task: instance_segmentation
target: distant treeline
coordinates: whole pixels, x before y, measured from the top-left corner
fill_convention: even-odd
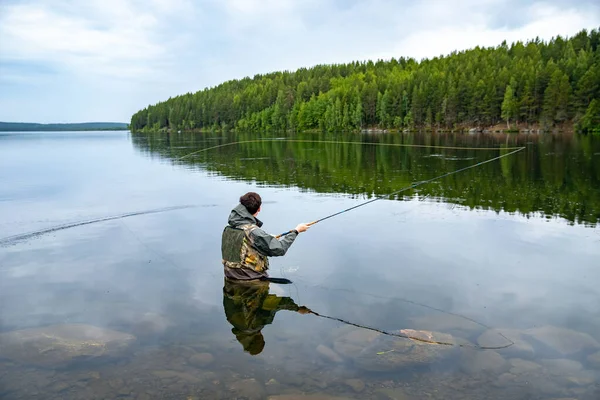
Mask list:
[[[108,122],[73,123],[59,124],[49,124],[27,123],[4,122],[0,122],[0,131],[78,131],[101,130],[128,130],[128,123]]]
[[[595,29],[589,32],[585,30],[570,38],[557,37],[547,42],[538,39],[486,48],[477,47],[468,51],[454,52],[447,56],[419,61],[408,58],[318,66],[233,80],[195,93],[188,93],[145,108],[132,116],[131,129],[135,131],[218,129],[254,130],[327,131],[355,130],[367,127],[407,129],[420,127],[455,129],[492,126],[502,123],[509,127],[513,124],[551,128],[557,126],[575,127],[580,132],[600,132],[600,32]]]

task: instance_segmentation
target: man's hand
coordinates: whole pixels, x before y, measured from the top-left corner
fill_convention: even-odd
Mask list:
[[[309,229],[310,226],[309,225],[305,223],[301,223],[300,225],[299,223],[295,229],[297,231],[300,233],[300,232],[304,232]]]
[[[298,313],[303,314],[307,314],[311,312],[311,310],[304,306],[300,306],[298,310]]]

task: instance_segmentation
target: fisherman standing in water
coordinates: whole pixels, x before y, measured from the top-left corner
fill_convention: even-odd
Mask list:
[[[309,228],[308,224],[302,223],[280,240],[260,228],[264,224],[256,218],[261,209],[262,200],[259,194],[253,192],[249,192],[240,197],[240,204],[232,210],[222,236],[222,256],[225,278],[239,280],[265,280],[269,277],[267,272],[269,264],[268,257],[273,256],[284,256],[300,232],[304,232]]]
[[[283,310],[294,311],[304,315],[311,311],[303,306],[298,306],[290,297],[281,297],[269,293],[269,280],[276,281],[277,278],[268,278],[268,256],[284,256],[300,232],[305,232],[310,226],[306,224],[300,224],[289,233],[285,234],[281,240],[261,229],[262,222],[256,218],[261,209],[262,198],[256,193],[250,192],[241,196],[239,205],[232,210],[222,236],[222,259],[224,267],[225,281],[223,291],[223,304],[226,317],[232,326],[232,332],[246,351],[253,355],[259,354],[266,343],[261,332],[265,325],[271,324],[277,312]]]

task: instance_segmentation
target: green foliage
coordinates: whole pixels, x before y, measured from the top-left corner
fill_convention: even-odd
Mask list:
[[[0,122],[0,131],[84,131],[107,130],[128,130],[128,124],[124,123],[108,122],[75,123],[55,124],[22,123],[7,122]]]
[[[581,120],[577,123],[577,130],[584,133],[600,134],[600,101],[596,99],[593,99]]]
[[[393,128],[434,127],[455,129],[473,126],[492,126],[504,120],[510,125],[511,121],[550,126],[562,126],[581,119],[594,99],[600,100],[600,32],[583,30],[572,38],[557,37],[547,42],[536,40],[486,48],[481,47],[419,62],[411,58],[324,65],[233,80],[195,93],[187,93],[147,107],[132,116],[131,129],[135,131],[188,130],[217,130],[233,128],[240,131],[355,131],[367,127]]]
[[[518,104],[514,96],[512,86],[508,85],[505,92],[504,99],[502,105],[502,116],[507,122],[507,126],[510,130],[510,120],[516,117],[518,108]]]

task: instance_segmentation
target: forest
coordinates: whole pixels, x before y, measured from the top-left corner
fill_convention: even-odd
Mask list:
[[[548,41],[537,39],[509,44],[504,42],[495,47],[479,47],[419,61],[412,58],[354,62],[263,74],[225,82],[215,87],[177,96],[142,109],[132,116],[130,126],[132,131],[154,132],[167,131],[285,131],[290,132],[319,131],[323,132],[356,131],[367,129],[392,129],[481,130],[490,128],[516,131],[520,129],[563,130],[600,134],[600,31],[595,29],[590,31],[584,30],[569,38],[558,36]]]
[[[10,122],[0,122],[0,131],[12,131],[16,132],[29,131],[79,131],[102,130],[128,130],[128,124],[115,122],[100,122],[78,123],[62,123],[46,124],[32,123]]]

